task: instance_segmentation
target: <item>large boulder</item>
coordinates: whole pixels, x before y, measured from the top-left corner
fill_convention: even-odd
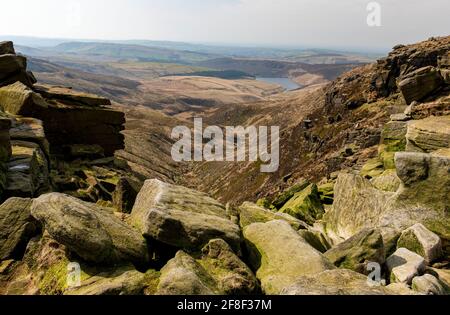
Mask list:
[[[12,198],[4,202],[0,207],[0,261],[6,260],[12,258],[19,260],[22,258],[29,240],[39,232],[39,224],[31,215],[30,211],[32,199]]]
[[[439,72],[436,68],[431,66],[427,66],[416,70],[408,74],[400,79],[398,86],[407,104],[410,104],[414,101],[421,101],[439,88],[442,84],[442,78]]]
[[[424,258],[404,248],[399,248],[394,254],[387,258],[386,263],[387,268],[390,275],[390,281],[393,283],[400,283],[411,284],[414,277],[424,273],[426,268],[426,263]]]
[[[66,195],[57,193],[52,193],[41,196],[33,201],[31,213],[37,219],[42,222],[45,228],[54,239],[66,246],[86,261],[104,264],[113,264],[117,262],[126,261],[144,265],[149,262],[149,251],[145,239],[136,231],[124,223],[108,210],[93,204],[87,203]]]
[[[295,194],[280,210],[281,213],[289,214],[290,215],[311,225],[312,225],[318,220],[320,220],[325,212],[322,204],[317,185],[311,184],[303,190]]]
[[[249,259],[252,266],[257,271],[256,276],[261,282],[263,292],[270,295],[280,294],[283,289],[293,284],[299,276],[316,274],[323,271],[335,268],[332,263],[319,252],[310,245],[285,221],[278,220],[265,223],[256,223],[245,227],[243,232],[250,255]]]
[[[290,215],[283,213],[275,212],[268,210],[253,203],[245,202],[239,207],[239,211],[240,225],[243,228],[251,224],[256,223],[265,223],[274,220],[283,220],[287,222],[296,230],[306,229],[308,227],[306,223],[295,218]]]
[[[190,249],[200,249],[212,239],[221,237],[235,249],[239,251],[241,239],[239,226],[232,222],[227,214],[224,206],[205,194],[183,187],[170,184],[155,179],[147,180],[138,195],[130,217],[128,221],[147,237],[179,248]]]
[[[344,173],[339,175],[335,187],[335,200],[332,209],[326,213],[323,219],[326,225],[326,231],[329,237],[337,244],[345,240],[350,238],[364,229],[377,227],[379,218],[385,210],[386,205],[389,199],[393,197],[393,193],[381,191],[373,187],[369,180],[357,175]]]
[[[385,250],[382,236],[379,230],[375,229],[368,229],[362,231],[351,238],[339,244],[328,251],[324,255],[333,263],[338,267],[352,270],[363,274],[367,274],[371,271],[366,268],[369,263],[377,263],[381,265],[385,263]]]
[[[405,248],[418,254],[426,259],[427,263],[431,263],[438,259],[442,256],[442,244],[440,238],[434,233],[430,231],[424,226],[422,224],[418,223],[402,232],[402,233],[397,243],[397,248]]]
[[[161,275],[156,294],[159,295],[214,295],[220,293],[217,287],[217,283],[195,259],[183,251],[179,251],[174,258],[167,263],[161,270]]]
[[[291,285],[285,288],[281,292],[281,294],[286,295],[359,295],[394,295],[396,293],[380,285],[370,284],[365,276],[350,270],[342,269],[337,270],[330,270],[314,275],[304,276],[300,277]]]
[[[445,148],[450,148],[450,116],[444,116],[436,117],[432,116],[422,120],[412,121],[408,123],[408,130],[406,135],[407,141],[407,151],[430,152]]]
[[[219,290],[222,294],[231,295],[239,295],[254,294],[258,292],[259,287],[258,282],[255,276],[248,266],[239,259],[226,242],[220,239],[216,239],[210,241],[202,250],[202,256],[198,261],[215,280]]]

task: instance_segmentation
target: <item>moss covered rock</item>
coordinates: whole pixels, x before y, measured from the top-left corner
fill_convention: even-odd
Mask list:
[[[52,193],[41,196],[33,201],[31,212],[32,216],[39,220],[53,238],[66,246],[85,260],[89,262],[104,264],[113,264],[119,262],[132,262],[140,265],[144,265],[149,262],[149,251],[147,243],[140,233],[124,223],[108,210],[91,203],[84,202],[66,195],[57,193]]]
[[[242,229],[243,228],[251,224],[256,223],[265,223],[274,220],[283,220],[287,222],[296,230],[305,229],[307,228],[307,224],[299,220],[288,214],[282,213],[273,212],[249,202],[246,202],[240,206],[238,210],[239,210],[240,225]]]
[[[301,180],[296,184],[280,194],[272,201],[272,205],[278,210],[282,208],[295,194],[303,190],[310,185],[310,182],[305,180]]]
[[[430,263],[442,257],[442,244],[440,238],[434,233],[430,231],[424,226],[422,224],[418,223],[402,232],[402,233],[397,243],[397,248],[405,248],[409,250],[418,254],[426,259],[427,263]]]
[[[310,275],[334,268],[333,264],[318,251],[311,246],[285,221],[272,221],[267,223],[257,223],[247,226],[243,231],[247,246],[250,253],[250,262],[253,268],[257,271],[256,276],[261,282],[263,292],[271,295],[276,294],[280,294],[283,289],[291,285],[301,276],[306,275]]]
[[[382,236],[379,230],[372,229],[370,230],[364,230],[347,240],[332,248],[324,254],[328,259],[338,267],[355,271],[359,273],[366,274],[370,272],[367,268],[368,263],[378,263],[383,266],[385,259],[385,250]]]
[[[312,184],[303,190],[295,194],[280,210],[281,213],[285,213],[290,215],[311,225],[318,220],[320,220],[325,212],[321,200],[318,190],[317,185]]]
[[[12,198],[4,202],[0,207],[0,261],[12,258],[19,260],[22,258],[29,240],[39,232],[39,224],[31,215],[30,211],[32,199]]]
[[[217,283],[195,259],[183,251],[179,251],[174,258],[167,263],[161,270],[161,275],[156,294],[159,295],[213,295],[222,293],[218,289]]]
[[[202,250],[201,258],[197,260],[211,276],[216,281],[219,291],[227,295],[245,295],[258,293],[259,285],[255,276],[248,266],[239,259],[226,242],[220,239],[216,239],[210,241]]]

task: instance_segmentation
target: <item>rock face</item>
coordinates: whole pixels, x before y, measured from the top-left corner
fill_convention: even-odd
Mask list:
[[[403,95],[408,105],[414,101],[420,101],[429,95],[441,86],[442,82],[442,78],[438,70],[432,66],[428,66],[416,70],[408,74],[400,79],[398,86]]]
[[[243,228],[251,224],[256,223],[265,223],[274,220],[283,220],[287,222],[296,230],[305,229],[307,228],[307,224],[287,214],[281,213],[273,212],[249,202],[245,202],[244,204],[239,207],[239,211],[240,225]]]
[[[221,237],[235,249],[239,251],[241,238],[239,227],[230,220],[223,205],[205,194],[186,188],[165,183],[158,180],[147,180],[138,195],[130,217],[129,222],[141,231],[145,236],[179,248],[192,249],[200,249],[212,239]]]
[[[244,235],[250,255],[250,261],[254,269],[257,270],[256,276],[261,282],[263,292],[270,295],[279,294],[285,288],[293,284],[299,276],[316,274],[329,269],[334,269],[333,264],[329,261],[318,251],[311,246],[285,221],[273,221],[266,223],[256,223],[244,228]]]
[[[142,265],[149,262],[149,254],[146,242],[141,235],[115,217],[111,212],[102,208],[59,193],[52,193],[39,197],[33,201],[31,214],[41,222],[52,237],[66,246],[71,250],[87,261],[104,264],[112,264],[122,261],[127,261]]]
[[[386,265],[390,274],[390,278],[391,282],[395,283],[399,282],[400,283],[411,284],[414,277],[415,277],[421,274],[425,271],[426,265],[425,260],[420,256],[404,248],[399,248],[395,253],[386,260]]]
[[[383,266],[385,259],[385,253],[382,235],[379,230],[373,229],[371,230],[364,230],[351,238],[327,251],[324,255],[333,263],[338,267],[352,270],[363,274],[367,274],[370,272],[367,268],[367,264],[376,262]]]
[[[29,240],[39,232],[39,224],[31,215],[30,210],[32,199],[11,198],[0,206],[0,261],[1,261],[13,258],[18,260],[22,258]]]
[[[370,285],[366,276],[360,274],[350,270],[340,269],[342,270],[329,270],[315,275],[307,276],[303,276],[297,279],[294,284],[282,290],[281,294],[286,295],[367,295],[395,295],[395,292],[381,286]]]
[[[407,151],[416,151],[429,153],[441,149],[450,147],[450,116],[433,117],[433,116],[422,120],[412,121],[408,123],[408,131],[406,137],[408,142],[407,147]]]
[[[426,259],[427,263],[431,263],[442,256],[442,246],[440,238],[435,234],[427,229],[426,227],[419,223],[403,231],[397,243],[397,248],[405,248],[409,250],[418,254]]]
[[[303,190],[295,194],[280,210],[281,213],[285,213],[297,218],[311,225],[316,221],[322,218],[324,213],[324,209],[320,199],[320,197],[317,186],[314,184],[312,184]]]

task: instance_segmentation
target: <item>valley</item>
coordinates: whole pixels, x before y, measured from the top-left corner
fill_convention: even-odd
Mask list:
[[[432,38],[412,45],[396,45],[387,56],[374,60],[365,55],[318,50],[262,49],[258,53],[248,48],[206,46],[173,42],[60,42],[30,47],[0,41],[0,197],[0,294],[11,295],[352,295],[444,295],[450,293],[450,221],[449,217],[450,175],[450,36]],[[209,139],[203,133],[207,126],[279,127],[279,160],[275,172],[262,172],[265,162],[260,156],[246,161],[174,161],[172,129],[184,125],[197,151]],[[231,132],[224,145],[234,154],[236,135]],[[368,273],[373,265],[379,270],[374,286],[368,279]],[[80,283],[71,285],[66,278],[76,271]],[[202,128],[196,129],[193,118],[201,118]]]

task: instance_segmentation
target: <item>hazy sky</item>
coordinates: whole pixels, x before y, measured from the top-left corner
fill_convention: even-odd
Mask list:
[[[367,5],[371,0],[115,0],[16,0],[1,2],[2,15],[0,22],[0,35],[19,35],[45,37],[91,39],[143,39],[250,45],[328,47],[353,48],[357,47],[370,48],[389,48],[398,43],[407,43],[426,39],[431,36],[450,35],[450,0],[381,0],[377,1],[381,6],[381,27],[368,27],[367,22]]]

